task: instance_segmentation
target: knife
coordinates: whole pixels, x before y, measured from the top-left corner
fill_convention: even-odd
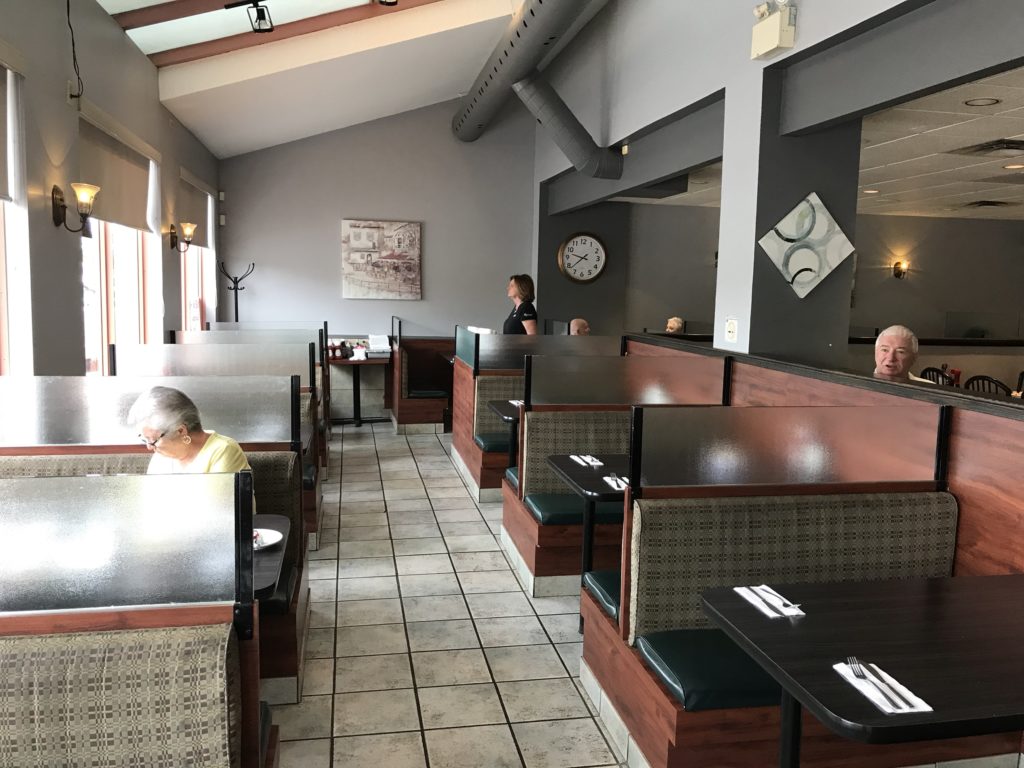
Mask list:
[[[756,586],[751,589],[767,603],[785,613],[784,609],[799,610],[800,606],[791,602],[769,588],[761,586]]]
[[[884,679],[877,665],[871,663],[861,664],[864,669],[869,679],[878,687],[883,687],[895,700],[899,702],[900,706],[913,709],[915,705],[909,701]]]

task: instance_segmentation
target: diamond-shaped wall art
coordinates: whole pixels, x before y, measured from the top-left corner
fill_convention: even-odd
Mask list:
[[[797,295],[802,299],[848,257],[855,249],[815,192],[803,200],[758,242]]]

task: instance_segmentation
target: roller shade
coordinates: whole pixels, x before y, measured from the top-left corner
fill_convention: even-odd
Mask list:
[[[206,248],[211,247],[211,225],[209,213],[210,194],[196,186],[185,179],[190,175],[183,169],[177,192],[175,226],[179,226],[181,222],[191,222],[198,225],[193,238],[193,244]]]
[[[8,70],[0,65],[0,200],[11,200],[9,164],[7,156],[8,146],[8,136],[10,132],[7,104],[7,92]]]
[[[102,187],[94,205],[93,216],[101,220],[120,224],[138,230],[149,231],[147,216],[150,160],[85,120],[79,120],[79,178],[72,180],[94,184]]]

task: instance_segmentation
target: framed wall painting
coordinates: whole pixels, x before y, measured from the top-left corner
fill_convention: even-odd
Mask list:
[[[421,223],[372,220],[353,220],[343,219],[341,251],[342,269],[342,299],[420,300],[422,296],[421,287]]]

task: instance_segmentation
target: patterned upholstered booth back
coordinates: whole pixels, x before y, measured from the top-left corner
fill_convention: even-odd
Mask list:
[[[947,493],[889,493],[809,496],[782,496],[641,500],[634,502],[629,599],[629,644],[638,636],[660,630],[709,626],[701,607],[701,592],[713,587],[767,583],[817,582],[949,576],[952,571],[958,512],[955,498]]]
[[[303,538],[303,520],[301,506],[301,476],[296,454],[289,451],[256,451],[246,453],[253,471],[254,491],[258,513],[284,515],[291,521],[291,529],[284,563],[286,567],[299,561]],[[150,460],[148,452],[127,454],[43,455],[37,456],[0,456],[0,478],[29,477],[71,477],[92,474],[106,475],[119,474],[145,474]]]
[[[523,428],[523,446],[520,487],[523,496],[534,493],[571,493],[565,482],[557,477],[546,461],[550,455],[579,453],[600,454],[624,454],[629,452],[630,416],[629,411],[531,411],[526,413]]]
[[[148,766],[155,768],[176,768],[201,765],[213,768],[231,768],[240,765],[240,723],[239,664],[234,634],[230,624],[46,635],[0,636],[0,768],[23,768],[27,766],[62,766],[69,768]]]
[[[506,433],[509,427],[495,414],[488,407],[488,401],[492,400],[513,399],[522,399],[524,395],[524,376],[479,376],[475,379],[476,389],[476,398],[474,424],[474,436],[487,433]]]

